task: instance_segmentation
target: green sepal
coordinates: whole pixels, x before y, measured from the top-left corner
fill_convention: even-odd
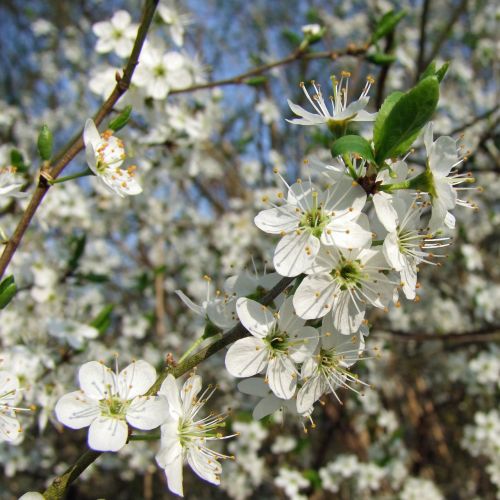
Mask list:
[[[126,126],[130,118],[132,110],[132,106],[127,105],[117,117],[110,121],[108,125],[108,129],[110,129],[116,132]]]
[[[406,152],[411,146],[423,127],[429,122],[436,108],[439,98],[439,83],[437,77],[431,76],[422,80],[413,88],[400,97],[391,107],[377,133],[374,137],[375,149],[375,159],[377,164],[382,163],[385,159],[394,157]]]
[[[41,129],[38,136],[37,145],[38,151],[40,158],[44,161],[49,161],[52,155],[53,147],[53,138],[52,134],[47,125],[44,124]]]
[[[90,325],[98,330],[99,334],[103,334],[110,327],[112,319],[111,318],[111,314],[115,306],[110,304],[104,307],[92,321]]]
[[[4,309],[10,302],[17,292],[17,287],[13,275],[11,275],[3,279],[0,283],[0,309]]]
[[[374,156],[369,142],[361,136],[355,135],[347,135],[335,140],[331,148],[331,152],[333,157],[341,156],[350,153],[354,153],[358,155],[362,158],[371,162],[374,162]]]
[[[217,335],[223,331],[213,323],[207,318],[207,320],[202,338],[206,339],[214,336]]]
[[[388,34],[393,31],[402,18],[406,16],[406,11],[404,10],[397,12],[395,10],[391,10],[382,16],[382,17],[378,22],[373,34],[371,38],[371,43],[374,43]]]

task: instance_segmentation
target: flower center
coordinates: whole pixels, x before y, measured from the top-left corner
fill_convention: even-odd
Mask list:
[[[271,350],[275,353],[287,353],[289,345],[289,338],[287,333],[280,331],[276,326],[269,335],[264,339],[270,350]]]
[[[329,217],[323,211],[321,202],[318,206],[318,193],[313,191],[312,196],[312,208],[305,212],[302,216],[299,223],[299,227],[306,229],[314,236],[319,238],[321,235],[325,226],[329,223]]]
[[[99,404],[102,416],[107,417],[125,420],[125,415],[128,407],[130,403],[121,399],[117,397],[111,397],[108,399],[101,400]]]
[[[339,267],[338,267],[332,271],[331,275],[340,285],[341,290],[346,290],[349,288],[357,287],[361,287],[362,270],[360,262],[356,260],[354,261],[348,261],[342,258]]]

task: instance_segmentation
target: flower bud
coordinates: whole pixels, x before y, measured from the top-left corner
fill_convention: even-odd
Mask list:
[[[40,158],[44,161],[49,161],[52,155],[53,145],[53,138],[52,134],[47,125],[43,125],[38,136],[37,145],[38,150]]]

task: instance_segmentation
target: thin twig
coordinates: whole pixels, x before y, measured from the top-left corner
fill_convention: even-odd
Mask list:
[[[427,21],[428,17],[430,0],[424,0],[420,22],[420,30],[419,49],[417,63],[415,78],[415,82],[418,82],[420,75],[424,70],[425,68],[424,64],[426,59],[425,56],[425,52],[427,29]]]
[[[146,0],[140,24],[132,51],[122,76],[117,76],[117,83],[111,94],[94,116],[94,122],[98,126],[111,111],[118,100],[129,88],[133,74],[138,63],[140,54],[149,29],[159,0]],[[21,218],[12,236],[7,243],[0,258],[0,278],[2,277],[43,199],[51,186],[49,182],[41,175],[37,186],[26,209]],[[54,164],[47,172],[53,179],[57,178],[73,158],[83,149],[84,145],[81,130],[62,150],[56,157]]]

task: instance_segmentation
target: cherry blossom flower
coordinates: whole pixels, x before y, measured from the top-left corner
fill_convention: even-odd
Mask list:
[[[393,207],[397,214],[396,218],[399,222],[394,230],[388,233],[384,240],[383,247],[383,252],[387,261],[396,271],[400,272],[402,289],[407,299],[414,299],[416,295],[418,264],[424,262],[436,265],[431,259],[436,256],[434,250],[448,245],[448,238],[433,238],[426,232],[419,230],[420,216],[421,211],[415,202],[415,198],[407,199],[400,198],[395,199]]]
[[[465,190],[469,188],[455,188],[458,184],[475,182],[470,173],[458,174],[455,168],[463,162],[464,158],[458,156],[458,148],[455,140],[448,136],[442,136],[433,142],[433,121],[427,125],[424,134],[424,141],[428,157],[425,175],[432,204],[432,214],[429,224],[430,231],[434,232],[442,227],[443,223],[450,228],[455,228],[455,217],[449,212],[456,204],[470,208],[475,208],[474,204],[466,200],[458,199],[458,190]]]
[[[96,46],[97,53],[107,53],[113,51],[120,57],[124,58],[130,55],[136,35],[138,25],[131,23],[131,16],[127,11],[119,10],[113,16],[110,21],[99,22],[93,25],[93,31],[99,37]]]
[[[225,414],[211,414],[207,417],[196,420],[198,413],[213,393],[214,389],[208,388],[198,397],[202,387],[201,377],[192,373],[180,391],[175,379],[172,375],[168,375],[161,387],[158,394],[166,398],[169,410],[167,420],[161,427],[161,448],[156,457],[158,465],[164,469],[170,491],[183,497],[183,466],[186,461],[195,473],[204,480],[216,485],[220,484],[220,476],[222,469],[219,459],[233,458],[207,448],[207,442],[230,438],[234,436],[222,436],[220,429],[224,427]]]
[[[133,78],[133,83],[139,87],[143,88],[148,96],[154,99],[165,99],[172,88],[181,88],[189,86],[192,82],[192,78],[183,55],[178,52],[164,52],[160,47],[146,44],[143,49],[140,61]]]
[[[255,225],[267,233],[282,235],[282,238],[275,249],[273,263],[278,273],[284,276],[296,276],[302,273],[312,265],[319,251],[321,244],[343,248],[351,248],[366,245],[371,239],[371,232],[359,225],[357,221],[366,202],[366,195],[363,189],[347,178],[340,178],[333,186],[325,191],[320,191],[310,182],[298,182],[290,186],[286,203],[260,212],[255,218]]]
[[[266,379],[270,388],[277,397],[284,399],[289,399],[294,395],[297,384],[297,370],[295,364],[305,361],[314,351],[318,341],[317,332],[313,327],[304,326],[305,321],[297,317],[293,311],[292,298],[287,298],[276,315],[268,308],[250,299],[240,298],[237,302],[237,313],[243,325],[250,332],[251,336],[239,340],[232,344],[226,355],[225,361],[227,370],[235,377],[250,377],[266,370]]]
[[[21,432],[21,427],[16,415],[16,410],[21,410],[15,407],[20,398],[19,380],[16,376],[5,370],[0,370],[0,442],[5,441],[12,442],[16,440]]]
[[[296,313],[304,319],[314,319],[322,317],[331,312],[334,327],[343,334],[347,335],[357,333],[363,321],[367,303],[384,310],[392,298],[396,283],[390,274],[390,269],[381,250],[367,249],[338,250],[334,247],[330,248],[323,247],[319,253],[315,263],[307,272],[308,276],[301,283],[294,294],[293,301]]]
[[[350,73],[343,71],[339,82],[332,76],[333,96],[330,97],[331,103],[331,112],[328,108],[323,97],[320,87],[315,81],[311,81],[314,91],[312,99],[304,83],[299,84],[316,112],[312,113],[288,100],[288,104],[293,112],[300,117],[288,121],[293,124],[306,125],[328,124],[330,126],[344,126],[351,121],[358,121],[362,122],[371,121],[375,119],[376,114],[369,113],[364,110],[369,101],[368,93],[374,81],[370,76],[358,100],[352,102],[347,104],[348,89],[349,83]]]
[[[128,424],[138,429],[149,430],[157,427],[165,421],[168,409],[167,401],[162,397],[154,396],[144,396],[156,380],[156,370],[148,363],[139,359],[129,365],[119,373],[114,373],[104,365],[96,361],[87,362],[79,369],[79,379],[81,390],[72,392],[62,396],[56,404],[55,411],[58,420],[66,426],[73,429],[89,427],[88,444],[90,448],[100,451],[118,451],[125,445],[128,437]]]
[[[183,41],[185,29],[192,21],[192,17],[188,14],[181,14],[172,3],[166,0],[164,0],[158,4],[158,13],[162,20],[168,25],[171,37],[175,44],[180,47],[183,45]]]
[[[128,195],[136,195],[142,192],[142,189],[135,179],[135,166],[131,166],[126,170],[121,169],[120,167],[126,157],[123,142],[114,136],[111,130],[106,131],[100,135],[93,121],[94,120],[88,119],[85,125],[83,137],[86,149],[86,157],[88,165],[92,172],[102,180],[107,188],[112,192],[117,194],[121,197]]]
[[[317,350],[313,356],[303,363],[301,373],[301,377],[304,381],[297,394],[297,411],[302,412],[311,407],[323,394],[332,393],[339,399],[335,391],[341,388],[346,388],[354,390],[353,385],[361,383],[357,377],[348,370],[359,358],[364,349],[364,341],[363,336],[367,334],[367,327],[362,325],[359,331],[349,336],[343,335],[334,327],[331,315],[324,318],[320,333],[320,342]]]

